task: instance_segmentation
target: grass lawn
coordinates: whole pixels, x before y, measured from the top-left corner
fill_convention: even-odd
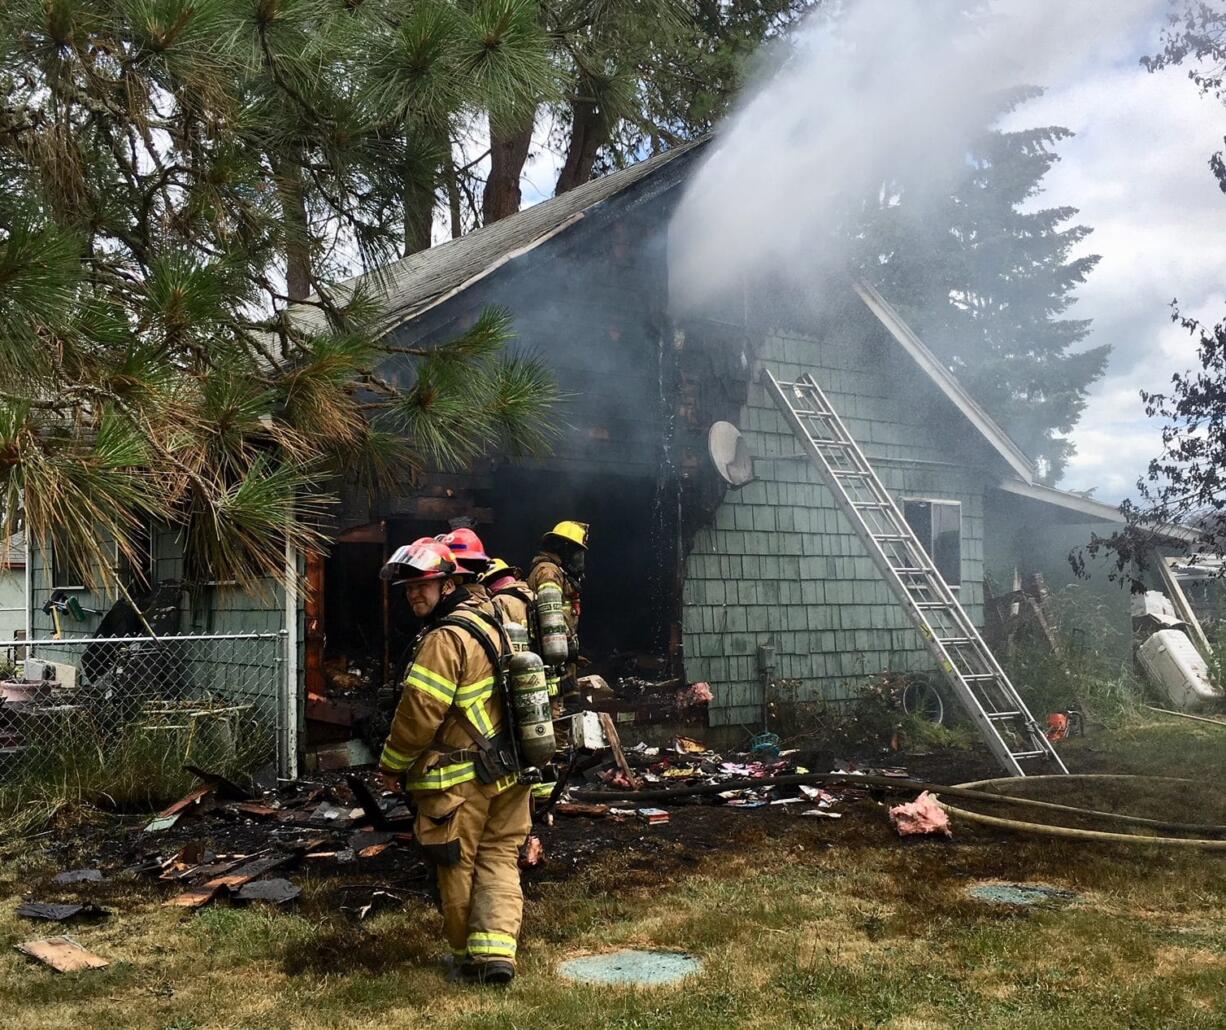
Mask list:
[[[159,905],[165,894],[133,881],[107,883],[100,899],[116,913],[102,924],[67,931],[114,964],[104,971],[55,975],[12,950],[12,943],[58,931],[13,917],[18,900],[56,870],[42,856],[10,861],[0,869],[0,1027],[385,1027],[474,1028],[890,1026],[1226,1026],[1226,853],[1147,849],[992,834],[957,825],[954,842],[900,841],[888,828],[882,808],[863,801],[838,822],[723,810],[674,809],[668,838],[644,828],[637,843],[601,852],[568,878],[529,885],[519,980],[507,991],[493,992],[449,984],[435,965],[438,916],[419,902],[357,923],[329,902],[334,881],[295,875],[307,890],[293,914],[214,906],[191,918]],[[1169,819],[1223,821],[1226,730],[1155,716],[1154,721],[1070,744],[1067,754],[1073,768],[1207,778],[1203,804],[1192,791],[1161,804]],[[552,969],[564,956],[623,944],[685,950],[703,959],[703,973],[677,987],[636,990],[579,986],[557,979]],[[967,887],[982,880],[1037,881],[1076,891],[1082,900],[1063,907],[1021,910],[989,906],[966,897]],[[723,828],[715,847],[686,848],[686,820],[702,820],[708,834],[715,815]]]

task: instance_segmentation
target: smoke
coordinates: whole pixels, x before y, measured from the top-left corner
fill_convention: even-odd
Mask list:
[[[1126,59],[1128,41],[1161,16],[1166,0],[884,0],[843,0],[817,10],[774,56],[774,73],[754,87],[712,145],[714,150],[690,183],[670,226],[672,300],[683,311],[737,289],[746,276],[774,274],[801,276],[846,266],[857,213],[867,203],[888,203],[904,182],[908,205],[920,218],[928,200],[941,194],[964,168],[969,143],[1001,112],[1001,93],[1021,86],[1056,86],[1092,61]]]

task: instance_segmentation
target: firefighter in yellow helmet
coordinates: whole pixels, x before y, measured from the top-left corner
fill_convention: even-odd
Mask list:
[[[425,854],[437,871],[444,931],[455,968],[464,977],[484,984],[506,984],[514,977],[517,942],[523,913],[517,853],[530,828],[529,793],[516,777],[496,665],[503,650],[503,636],[494,621],[473,604],[461,583],[455,554],[440,541],[424,538],[396,551],[381,572],[381,577],[405,588],[413,613],[426,622],[407,671],[400,702],[378,766],[386,788],[411,791],[417,814],[414,832]]]
[[[590,528],[588,524],[564,520],[543,536],[538,553],[534,556],[527,580],[528,587],[539,597],[542,586],[553,583],[562,591],[563,613],[567,630],[568,657],[563,670],[562,693],[577,693],[577,664],[579,656],[578,626],[581,608],[580,595]],[[561,712],[560,704],[555,711],[555,719]]]
[[[508,622],[517,624],[532,633],[533,629],[533,608],[535,596],[522,577],[522,570],[507,563],[503,558],[493,558],[487,571],[480,577],[480,581],[487,591],[496,613],[505,626]]]

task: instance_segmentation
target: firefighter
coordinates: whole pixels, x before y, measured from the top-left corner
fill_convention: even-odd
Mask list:
[[[522,577],[522,570],[500,558],[493,558],[482,580],[490,595],[496,614],[503,624],[515,623],[534,634],[536,629],[535,596]],[[530,790],[533,797],[539,801],[549,798],[553,792],[557,780],[548,777],[541,782],[531,785]],[[556,720],[562,715],[561,700],[551,694],[551,717]],[[554,733],[560,743],[565,743],[567,735],[561,725],[555,724]],[[556,676],[552,688],[556,691]]]
[[[568,645],[568,658],[564,669],[566,681],[563,688],[568,694],[577,691],[576,677],[579,654],[578,624],[580,613],[580,588],[583,581],[585,556],[588,548],[589,525],[574,521],[562,521],[543,536],[539,551],[533,560],[526,584],[538,596],[543,584],[554,583],[562,590]]]
[[[491,562],[485,551],[483,543],[473,529],[461,528],[439,536],[437,540],[447,545],[455,557],[465,581],[464,585],[474,602],[490,614],[495,614],[488,591],[481,581]]]
[[[523,913],[517,854],[530,829],[529,794],[507,760],[507,726],[495,663],[503,649],[501,632],[471,601],[452,550],[437,540],[423,538],[396,551],[381,571],[383,579],[405,586],[412,613],[426,622],[404,680],[403,692],[378,766],[386,788],[410,791],[416,808],[415,834],[427,858],[436,869],[445,934],[457,975],[484,984],[506,984],[514,977],[517,942]]]
[[[488,570],[480,578],[480,582],[488,592],[496,614],[503,623],[517,623],[532,632],[534,616],[532,608],[536,598],[524,580],[522,570],[509,564],[501,558],[491,560]]]

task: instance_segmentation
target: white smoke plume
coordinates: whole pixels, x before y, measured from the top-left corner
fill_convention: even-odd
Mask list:
[[[866,198],[878,196],[885,183],[904,177],[913,210],[952,181],[965,162],[968,144],[998,112],[1000,92],[1018,86],[1056,86],[1091,60],[1124,57],[1126,43],[1162,17],[1166,0],[865,0],[841,0],[819,8],[775,55],[775,71],[751,90],[712,144],[712,153],[692,179],[670,226],[673,300],[681,311],[736,288],[746,275],[802,272],[819,260],[832,269],[843,264],[838,229]]]

